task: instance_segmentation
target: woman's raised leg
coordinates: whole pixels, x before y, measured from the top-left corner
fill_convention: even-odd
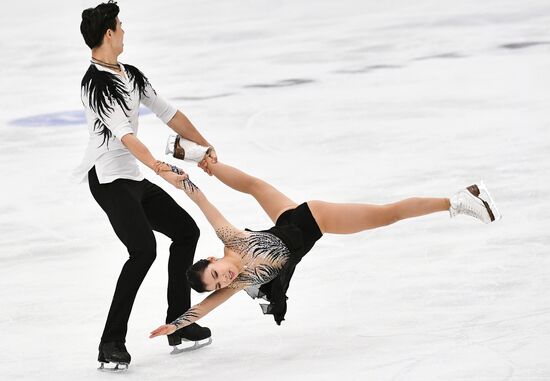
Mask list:
[[[360,204],[346,204],[332,203],[321,201],[309,201],[308,205],[314,217],[323,233],[347,234],[356,233],[365,230],[372,229],[388,225],[404,219],[420,216],[443,211],[448,211],[450,206],[450,202],[448,198],[423,198],[415,197],[384,205]]]
[[[260,179],[247,174],[233,167],[219,162],[213,164],[210,160],[208,167],[212,174],[226,185],[238,191],[252,195],[258,202],[274,223],[283,212],[298,205],[270,184]]]

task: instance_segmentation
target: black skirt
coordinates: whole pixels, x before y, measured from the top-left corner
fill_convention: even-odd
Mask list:
[[[280,271],[276,278],[260,286],[245,289],[252,298],[262,298],[270,302],[261,306],[264,314],[271,314],[278,325],[283,321],[287,310],[287,298],[286,294],[296,266],[322,236],[322,233],[309,208],[307,203],[303,203],[293,209],[288,210],[281,214],[272,228],[261,231],[275,235],[286,245],[290,252],[290,258]]]

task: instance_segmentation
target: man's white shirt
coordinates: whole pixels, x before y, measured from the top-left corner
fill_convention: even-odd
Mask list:
[[[124,135],[131,133],[138,135],[138,122],[140,102],[149,109],[160,119],[165,123],[169,122],[178,110],[156,94],[151,85],[146,80],[146,86],[140,99],[139,89],[135,86],[126,69],[121,65],[125,75],[120,75],[110,69],[94,64],[97,69],[119,76],[129,95],[126,99],[129,110],[123,110],[121,106],[114,101],[109,103],[114,109],[101,117],[89,106],[89,95],[82,88],[81,97],[85,110],[85,114],[89,132],[89,139],[83,160],[73,173],[75,179],[79,182],[87,182],[87,173],[94,165],[100,184],[109,183],[117,179],[129,179],[139,181],[144,179],[136,159],[124,145],[121,140]],[[94,123],[99,118],[112,133],[112,137],[103,143],[104,137],[94,129]]]

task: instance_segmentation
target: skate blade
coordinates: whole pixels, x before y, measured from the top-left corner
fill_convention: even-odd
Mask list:
[[[486,186],[483,181],[480,181],[479,186],[480,194],[478,197],[487,202],[495,218],[493,222],[499,221],[502,217],[502,216],[498,209],[494,200],[490,194]]]
[[[178,346],[173,346],[173,351],[172,349],[171,355],[175,355],[180,354],[186,352],[190,352],[201,348],[210,345],[212,342],[212,337],[208,337],[208,341],[201,343],[199,341],[195,341],[193,346],[188,347],[184,348],[178,348]],[[188,340],[183,339],[186,341]]]
[[[100,368],[99,366],[98,371],[104,372],[111,373],[123,372],[128,370],[128,364],[124,363],[115,363],[116,365],[112,368],[103,366],[107,363],[101,363]]]

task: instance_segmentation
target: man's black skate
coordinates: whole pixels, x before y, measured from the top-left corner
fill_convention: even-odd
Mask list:
[[[99,346],[99,351],[98,360],[101,364],[98,370],[103,371],[115,372],[128,370],[128,366],[131,361],[131,357],[125,347],[124,343],[120,342],[109,342],[105,343],[101,343]],[[107,363],[111,363],[115,364],[115,368],[106,368],[103,366]]]
[[[174,348],[171,354],[173,355],[195,350],[211,344],[212,342],[211,333],[210,329],[206,327],[202,327],[195,323],[185,327],[178,330],[172,334],[167,336],[169,344]],[[194,345],[189,347],[183,348],[179,348],[176,346],[180,345],[183,341],[194,341]],[[200,343],[201,340],[207,340],[206,342]]]

